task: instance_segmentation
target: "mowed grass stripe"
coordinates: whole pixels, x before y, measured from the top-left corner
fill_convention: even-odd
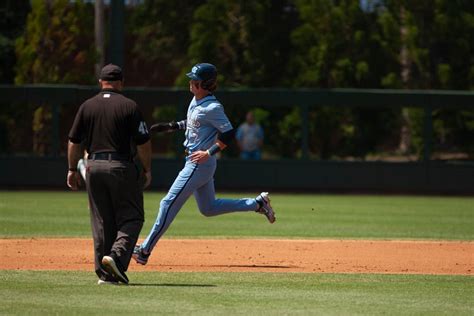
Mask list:
[[[201,216],[193,197],[187,202],[167,232],[165,237],[267,237],[290,238],[333,238],[356,239],[430,239],[453,240],[474,240],[474,197],[400,196],[346,195],[272,194],[272,203],[277,213],[277,222],[271,226],[263,216],[253,212],[232,214],[208,218]],[[49,236],[54,237],[87,237],[91,236],[87,196],[85,192],[0,191],[0,238]],[[146,192],[145,197],[146,220],[141,237],[145,237],[155,220],[159,203],[165,193]],[[218,194],[222,198],[252,197],[256,194]]]
[[[109,314],[224,315],[288,315],[331,314],[335,315],[408,314],[435,314],[468,315],[473,313],[474,278],[458,276],[389,275],[328,274],[219,273],[129,273],[132,285],[128,286],[98,286],[92,272],[16,271],[0,271],[0,314],[68,314],[76,315]]]

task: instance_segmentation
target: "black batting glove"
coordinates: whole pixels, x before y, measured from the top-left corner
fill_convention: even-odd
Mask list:
[[[168,132],[173,131],[179,129],[178,123],[174,122],[170,122],[166,123],[158,123],[151,126],[150,129],[153,132],[160,133],[164,132]]]

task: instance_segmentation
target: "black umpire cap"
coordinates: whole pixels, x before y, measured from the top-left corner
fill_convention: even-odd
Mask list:
[[[100,79],[106,81],[119,81],[123,80],[123,77],[122,70],[119,66],[112,64],[108,64],[102,68],[100,75]]]

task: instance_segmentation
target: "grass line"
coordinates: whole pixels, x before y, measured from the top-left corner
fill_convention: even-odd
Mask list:
[[[377,239],[422,240],[426,239],[441,240],[474,240],[474,197],[374,196],[342,195],[296,195],[274,194],[271,200],[277,212],[277,222],[271,225],[260,215],[253,212],[233,214],[207,218],[200,214],[193,198],[188,201],[178,215],[165,236],[167,238],[224,238],[228,237],[253,238],[324,239]],[[87,197],[85,192],[16,192],[1,191],[0,196],[0,237],[5,238],[49,236],[50,237],[89,237],[91,233]],[[154,222],[157,214],[157,207],[164,193],[154,193],[146,192],[145,197],[146,220],[142,233],[143,238]],[[242,194],[223,194],[218,197],[235,198],[242,197]]]

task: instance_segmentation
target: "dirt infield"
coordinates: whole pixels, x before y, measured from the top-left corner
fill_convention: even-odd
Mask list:
[[[420,241],[374,241],[352,240],[287,240],[265,239],[167,239],[160,241],[146,267],[131,263],[129,271],[194,271],[283,272],[348,273],[441,274],[458,275],[474,275],[474,242]],[[0,239],[0,269],[43,270],[93,270],[93,254],[92,241],[88,239]]]

